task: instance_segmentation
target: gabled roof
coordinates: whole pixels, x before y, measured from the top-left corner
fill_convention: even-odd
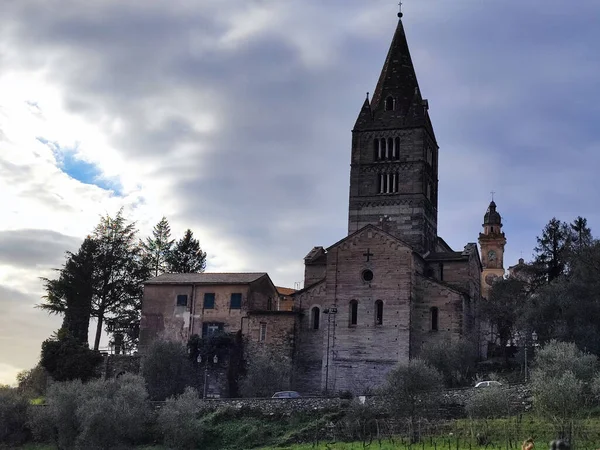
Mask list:
[[[279,293],[279,294],[287,296],[291,295],[297,291],[295,289],[282,287],[276,286],[276,288]]]
[[[468,260],[469,256],[464,254],[461,252],[437,252],[433,253],[429,253],[425,258],[426,261],[442,261],[463,260]]]
[[[416,272],[416,276],[420,277],[422,279],[438,285],[442,286],[459,294],[465,296],[469,296],[468,292],[456,286],[444,281],[434,278],[425,276],[425,275]]]
[[[333,244],[327,248],[327,251],[337,246],[363,232],[368,229],[372,229],[372,230],[387,236],[389,238],[396,241],[406,247],[414,251],[411,245],[406,242],[387,232],[379,228],[372,224],[368,224],[351,234]]]
[[[254,273],[206,273],[166,273],[146,281],[144,284],[249,284],[263,277],[268,277],[268,274],[264,272]]]

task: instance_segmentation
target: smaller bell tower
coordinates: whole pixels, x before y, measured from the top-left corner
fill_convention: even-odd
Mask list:
[[[501,215],[496,211],[496,205],[493,198],[484,216],[483,232],[479,234],[479,241],[481,252],[483,270],[481,275],[482,297],[487,298],[489,293],[490,288],[496,279],[504,277],[505,271],[503,263],[504,250],[506,242],[505,234],[502,231]]]

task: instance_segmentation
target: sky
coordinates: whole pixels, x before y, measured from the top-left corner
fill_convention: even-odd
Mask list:
[[[329,246],[346,235],[351,129],[367,93],[373,91],[397,23],[396,0],[213,0],[127,1],[22,0],[1,2],[0,11],[0,351],[0,383],[14,383],[16,372],[33,367],[39,359],[40,344],[60,326],[60,320],[35,308],[43,294],[42,280],[63,264],[65,251],[75,251],[102,216],[123,209],[127,218],[136,223],[142,238],[165,215],[177,239],[190,227],[208,255],[208,271],[267,271],[277,285],[293,287],[303,279],[303,258],[314,245]],[[552,216],[569,222],[579,215],[586,217],[594,233],[600,226],[600,210],[595,195],[600,187],[600,54],[599,1],[578,0],[576,9],[559,0],[511,0],[500,2],[473,0],[405,0],[403,20],[423,97],[427,98],[440,151],[438,232],[456,251],[476,240],[493,190],[507,238],[505,267],[531,257],[537,236]]]

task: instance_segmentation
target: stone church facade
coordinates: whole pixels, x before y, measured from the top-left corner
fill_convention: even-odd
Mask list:
[[[347,391],[363,393],[384,383],[388,372],[397,364],[418,357],[423,345],[468,339],[486,356],[487,331],[478,314],[483,284],[489,287],[494,277],[503,275],[502,260],[505,241],[500,218],[493,201],[486,214],[479,242],[484,253],[482,262],[476,243],[468,243],[456,252],[437,234],[438,214],[438,145],[430,118],[428,101],[422,98],[401,19],[399,21],[373,97],[364,101],[352,132],[348,222],[348,234],[329,246],[315,246],[304,258],[304,288],[295,292],[275,287],[266,274],[198,274],[191,276],[165,274],[146,283],[142,313],[140,350],[159,337],[184,341],[193,334],[209,335],[212,329],[232,333],[240,332],[247,339],[289,355],[292,366],[292,388],[304,394]],[[240,301],[232,308],[234,295]]]
[[[467,338],[479,345],[481,336],[477,311],[481,296],[481,279],[482,267],[477,245],[469,242],[459,251],[454,251],[437,235],[438,179],[438,146],[428,111],[428,101],[422,98],[401,19],[399,21],[372,99],[366,98],[352,132],[348,228],[348,236],[327,248],[315,246],[305,258],[305,288],[295,294],[296,305],[303,313],[296,340],[295,387],[303,392],[344,391],[362,392],[383,384],[388,371],[396,364],[418,356],[423,344]]]

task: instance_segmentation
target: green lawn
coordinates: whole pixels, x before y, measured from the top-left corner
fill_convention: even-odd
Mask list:
[[[536,450],[546,450],[550,441],[558,437],[554,427],[530,414],[510,418],[485,421],[471,421],[466,419],[434,424],[424,423],[419,426],[422,438],[417,444],[411,444],[407,438],[401,436],[385,437],[380,440],[375,438],[366,442],[353,442],[349,443],[339,442],[342,430],[328,430],[327,425],[335,421],[337,414],[330,415],[266,418],[261,418],[219,413],[213,413],[203,419],[205,440],[201,448],[205,450],[243,450],[255,448],[265,450],[269,449],[292,450],[357,450],[365,448],[387,450],[520,450],[522,441],[530,437],[536,441]],[[592,418],[580,421],[567,431],[571,435],[572,450],[595,450],[600,448],[600,418]],[[55,450],[52,445],[37,445],[29,444],[20,450]],[[161,446],[138,446],[136,450],[166,450]],[[479,445],[483,436],[487,445]],[[296,442],[306,442],[301,444],[291,444]]]

